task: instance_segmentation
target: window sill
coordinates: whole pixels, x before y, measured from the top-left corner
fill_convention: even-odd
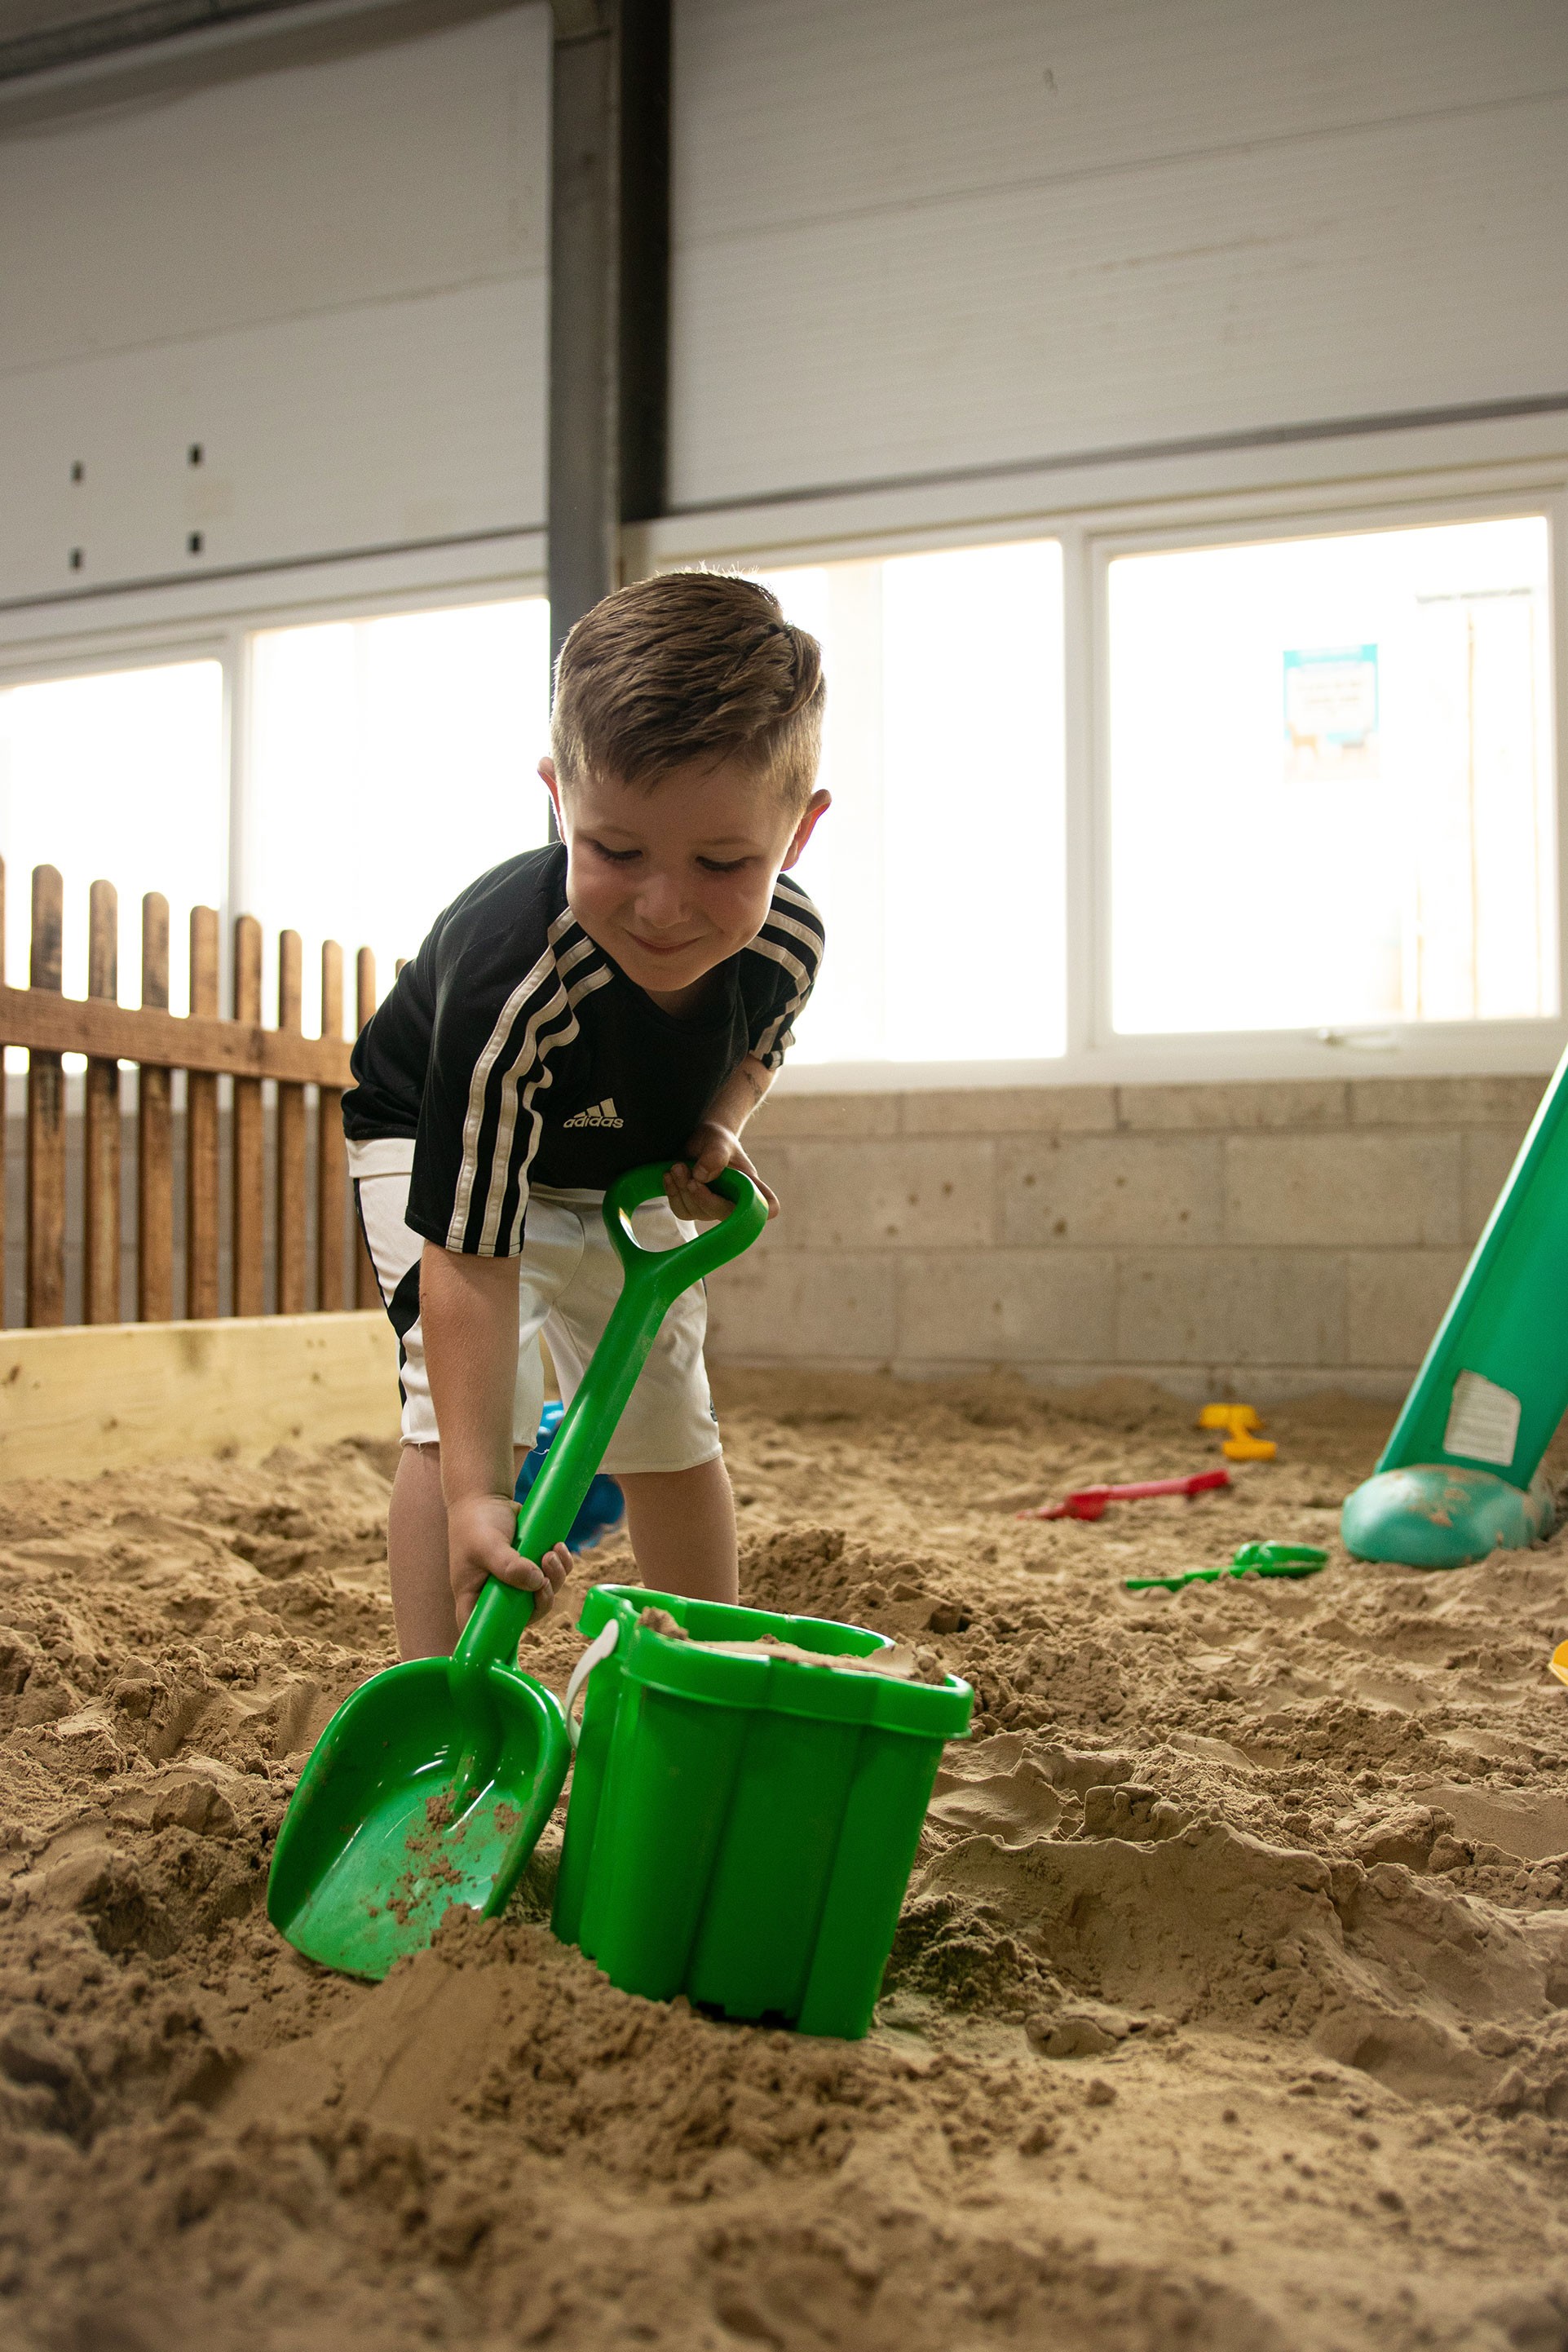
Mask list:
[[[1551,1074],[1568,1043],[1568,1020],[1556,1018],[1490,1023],[1410,1024],[1392,1030],[1345,1033],[1343,1042],[1329,1043],[1310,1031],[1154,1037],[1118,1036],[1102,1045],[1039,1059],[812,1062],[793,1056],[779,1076],[777,1091],[789,1094],[912,1093],[952,1089],[1040,1088],[1313,1080]]]

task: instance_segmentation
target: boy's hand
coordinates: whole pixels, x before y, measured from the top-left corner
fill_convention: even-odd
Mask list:
[[[712,1179],[726,1168],[734,1167],[752,1180],[766,1201],[769,1220],[779,1213],[779,1200],[747,1158],[737,1132],[711,1119],[703,1121],[687,1140],[688,1161],[674,1163],[664,1179],[664,1192],[676,1216],[691,1223],[713,1223],[729,1215],[733,1204],[722,1194],[710,1189]]]
[[[488,1577],[535,1595],[534,1624],[548,1614],[555,1596],[570,1572],[573,1559],[564,1543],[551,1548],[538,1565],[520,1558],[512,1546],[517,1517],[516,1502],[497,1496],[477,1496],[448,1507],[449,1570],[459,1631],[465,1623]]]

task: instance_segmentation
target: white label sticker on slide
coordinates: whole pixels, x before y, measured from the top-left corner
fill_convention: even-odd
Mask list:
[[[1462,1370],[1455,1381],[1444,1442],[1448,1453],[1507,1467],[1513,1462],[1521,1412],[1521,1399],[1472,1370]]]

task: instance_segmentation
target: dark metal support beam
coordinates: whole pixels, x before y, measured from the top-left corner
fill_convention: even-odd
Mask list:
[[[668,394],[671,129],[671,0],[622,0],[621,70],[620,374],[620,519],[623,522],[652,520],[665,510]]]
[[[552,664],[574,621],[619,583],[619,526],[662,512],[665,495],[668,310],[670,0],[555,0],[556,33],[552,85],[551,267],[549,391],[549,570]]]
[[[615,0],[558,0],[552,80],[548,532],[552,671],[565,636],[575,621],[615,584],[619,518],[618,337],[619,251],[619,9]]]

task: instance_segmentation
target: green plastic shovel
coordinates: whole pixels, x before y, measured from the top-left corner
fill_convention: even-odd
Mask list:
[[[570,1754],[563,1714],[555,1696],[516,1667],[517,1645],[533,1611],[532,1595],[493,1580],[486,1585],[451,1657],[409,1661],[370,1679],[340,1707],[313,1750],[279,1830],[268,1881],[267,1916],[289,1943],[314,1961],[377,1980],[402,1956],[426,1947],[451,1905],[468,1905],[487,1917],[503,1910],[559,1794]],[[516,1549],[533,1561],[568,1534],[669,1306],[686,1288],[746,1249],[764,1229],[768,1209],[757,1188],[736,1170],[721,1172],[714,1186],[735,1203],[727,1219],[669,1251],[644,1251],[632,1235],[630,1211],[662,1192],[666,1163],[628,1171],[603,1201],[604,1221],[625,1269],[621,1297],[517,1519]]]
[[[1327,1563],[1328,1552],[1318,1547],[1253,1541],[1238,1548],[1228,1566],[1205,1568],[1164,1577],[1123,1579],[1124,1588],[1131,1593],[1160,1589],[1174,1592],[1200,1582],[1207,1583],[1255,1574],[1264,1577],[1300,1579],[1321,1571]]]

